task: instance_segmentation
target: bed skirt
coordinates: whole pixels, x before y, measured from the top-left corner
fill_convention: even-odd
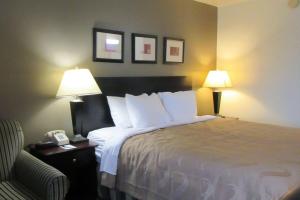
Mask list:
[[[115,176],[109,174],[104,172],[103,173],[99,172],[100,166],[100,165],[98,162],[97,169],[97,179],[98,183],[97,192],[99,199],[104,200],[139,200],[124,192],[120,191],[116,188],[116,182],[115,184],[116,179]]]

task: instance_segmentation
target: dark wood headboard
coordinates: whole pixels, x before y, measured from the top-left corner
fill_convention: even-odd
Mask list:
[[[106,127],[114,126],[111,116],[106,96],[117,96],[124,97],[126,93],[135,95],[139,95],[143,93],[150,94],[154,92],[161,92],[168,91],[172,92],[181,91],[192,90],[192,79],[188,77],[182,76],[162,76],[158,77],[94,77],[99,86],[102,92],[102,95],[95,95],[85,96],[82,98],[84,102],[82,103],[71,103],[72,115],[73,126],[74,132],[86,137],[90,131]]]

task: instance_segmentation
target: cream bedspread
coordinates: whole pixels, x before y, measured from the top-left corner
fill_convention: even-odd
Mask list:
[[[300,129],[287,128],[228,119],[216,119],[210,121],[167,128],[129,138],[123,145],[119,159],[116,185],[118,189],[140,199],[158,200],[162,199],[207,200],[277,200],[290,189],[300,185]]]

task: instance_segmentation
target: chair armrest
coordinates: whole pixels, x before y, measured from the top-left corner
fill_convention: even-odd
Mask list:
[[[63,200],[68,190],[69,185],[67,177],[62,173],[56,169],[50,166],[23,150],[19,154],[16,160],[15,165],[15,179],[24,185],[33,192],[39,196],[46,200]]]
[[[286,193],[283,197],[280,198],[280,200],[299,200],[300,198],[300,188],[298,187],[299,188],[295,188]]]

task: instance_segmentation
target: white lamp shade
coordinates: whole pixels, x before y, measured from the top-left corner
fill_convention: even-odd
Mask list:
[[[214,88],[225,88],[232,87],[232,84],[229,76],[227,72],[225,71],[216,70],[214,71],[210,71],[203,85],[203,87]]]
[[[101,91],[99,87],[91,73],[88,69],[71,69],[73,70],[69,70],[65,71],[60,85],[56,97],[75,96],[81,96],[97,94],[101,94]]]

